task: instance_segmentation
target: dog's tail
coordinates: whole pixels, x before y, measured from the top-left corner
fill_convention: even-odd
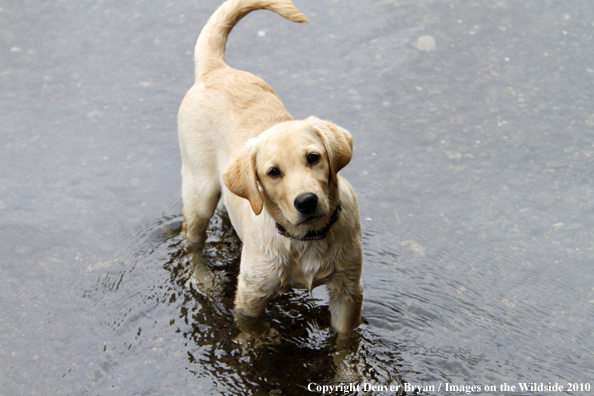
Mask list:
[[[225,51],[228,35],[236,24],[246,15],[252,11],[262,9],[266,9],[274,12],[282,16],[291,21],[301,23],[308,22],[306,18],[294,5],[291,0],[228,0],[219,7],[210,18],[202,30],[198,38],[195,48],[194,56],[195,62],[195,77],[197,78],[210,71],[221,67],[225,65]]]

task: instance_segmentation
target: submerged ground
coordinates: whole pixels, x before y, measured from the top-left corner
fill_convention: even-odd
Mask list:
[[[287,293],[271,306],[267,319],[283,335],[280,347],[246,352],[235,341],[238,334],[231,312],[240,243],[219,214],[213,222],[206,255],[221,287],[216,296],[201,295],[189,280],[183,250],[177,237],[181,212],[176,110],[192,79],[192,51],[197,34],[219,2],[215,0],[175,2],[60,0],[1,3],[0,13],[0,394],[300,394],[322,390],[315,385],[338,383],[360,385],[359,393],[387,394],[382,387],[420,387],[427,394],[484,393],[493,385],[499,394],[587,394],[594,356],[594,237],[594,10],[588,1],[331,1],[295,0],[311,24],[294,25],[269,12],[252,13],[233,32],[228,47],[228,63],[263,77],[279,94],[295,118],[317,115],[349,129],[355,137],[355,158],[343,172],[358,192],[365,244],[365,323],[357,332],[349,358],[359,377],[342,377],[333,365],[334,339],[329,330],[325,291]],[[521,383],[549,384],[557,389],[521,388]]]

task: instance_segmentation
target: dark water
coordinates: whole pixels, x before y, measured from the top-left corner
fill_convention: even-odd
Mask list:
[[[330,330],[325,290],[287,293],[271,304],[266,320],[281,333],[281,345],[253,350],[241,348],[231,311],[240,244],[220,213],[212,223],[206,256],[217,286],[208,294],[189,276],[191,266],[176,235],[181,210],[176,110],[192,79],[192,50],[198,32],[219,1],[0,1],[0,395],[57,394],[302,395],[316,384],[358,384],[361,395],[370,387],[402,386],[399,391],[368,391],[372,394],[399,394],[409,384],[425,387],[425,394],[483,394],[493,385],[497,394],[584,394],[594,381],[594,105],[594,9],[589,1],[295,1],[312,23],[296,26],[268,12],[253,13],[235,29],[228,45],[228,63],[262,76],[278,92],[295,118],[315,114],[348,128],[355,136],[355,159],[343,172],[358,192],[363,225],[365,254],[363,323],[348,347],[347,373],[335,366],[336,342]],[[521,392],[519,382],[563,386],[563,391],[536,389]]]

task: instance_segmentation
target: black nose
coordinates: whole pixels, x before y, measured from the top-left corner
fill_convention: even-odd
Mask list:
[[[305,193],[298,196],[294,201],[294,205],[296,209],[300,212],[304,214],[310,214],[317,208],[318,198],[316,194],[309,192],[310,193]]]

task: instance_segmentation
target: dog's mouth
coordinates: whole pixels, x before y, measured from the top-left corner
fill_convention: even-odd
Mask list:
[[[299,219],[299,221],[295,224],[296,226],[305,225],[312,225],[316,223],[322,218],[325,216],[322,214],[314,214],[316,215],[311,215],[305,216]]]
[[[328,212],[326,205],[320,204],[308,211],[300,210],[297,208],[289,208],[288,210],[284,210],[279,206],[280,212],[278,217],[279,219],[283,218],[285,220],[280,223],[285,223],[287,226],[295,228],[301,228],[301,231],[310,231],[317,228],[324,219],[328,217]],[[299,232],[299,231],[295,229],[293,230]]]

